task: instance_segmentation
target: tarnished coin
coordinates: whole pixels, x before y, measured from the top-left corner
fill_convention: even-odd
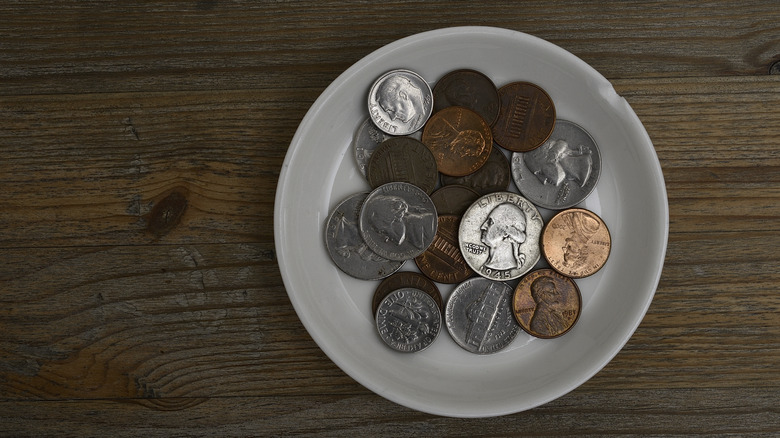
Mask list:
[[[579,318],[581,307],[581,295],[579,289],[573,280],[550,269],[540,269],[530,273],[521,280],[515,289],[513,300],[513,312],[516,320],[524,330],[533,336],[541,338],[552,338],[560,336],[569,331]]]
[[[368,194],[365,192],[352,195],[337,205],[329,216],[326,224],[325,239],[326,248],[337,267],[350,276],[365,280],[376,280],[386,277],[400,269],[404,261],[392,261],[378,255],[367,246],[359,231],[359,214],[363,203]]]
[[[513,153],[511,163],[512,176],[521,194],[538,206],[550,209],[563,209],[571,207],[583,201],[594,189],[599,179],[601,168],[601,158],[597,145],[590,135],[581,127],[569,121],[557,119],[552,135],[541,147],[525,153]]]
[[[415,258],[415,262],[422,273],[429,278],[439,283],[452,284],[459,283],[475,274],[466,262],[458,246],[458,228],[460,217],[452,215],[439,215],[437,233],[432,243],[425,252]]]
[[[452,215],[461,216],[467,210],[470,205],[480,197],[480,194],[471,188],[460,185],[447,185],[438,189],[431,194],[431,198],[439,215]]]
[[[438,306],[430,296],[421,290],[410,288],[402,288],[394,291],[384,298],[380,304],[376,316],[376,326],[380,337],[390,348],[402,352],[417,352],[423,350],[434,342],[441,328],[441,313]]]
[[[493,142],[491,129],[484,119],[475,112],[464,107],[447,107],[433,114],[423,130],[422,141],[432,152],[435,158],[438,169],[442,174],[454,176],[462,176],[470,174],[478,170],[487,160],[492,149]]]
[[[438,177],[437,165],[434,157],[430,150],[421,142],[410,137],[393,137],[384,141],[374,152],[370,157],[367,169],[367,178],[372,188],[391,182],[408,182],[421,188],[428,194],[432,193],[436,185]]]
[[[481,195],[499,191],[505,191],[509,186],[511,179],[510,164],[503,152],[499,148],[494,146],[487,161],[482,167],[472,174],[460,177],[454,177],[441,175],[441,181],[444,186],[455,184],[466,186],[472,188]]]
[[[527,82],[514,82],[499,88],[500,106],[499,117],[493,127],[493,133],[494,141],[506,149],[516,152],[524,152],[532,150],[542,145],[552,133],[555,124],[556,114],[554,103],[550,97],[540,86]]]
[[[370,157],[375,150],[379,147],[382,142],[390,137],[375,126],[369,117],[358,127],[353,140],[353,153],[360,172],[365,176]]]
[[[496,119],[499,111],[499,101],[497,89],[491,79],[480,72],[469,69],[460,69],[448,73],[439,79],[433,88],[434,104],[434,113],[444,108],[452,106],[461,106],[472,110],[479,114],[491,126]]]
[[[445,321],[448,331],[455,342],[467,351],[478,354],[486,354],[495,353],[505,348],[514,340],[520,328],[513,316],[511,304],[513,289],[504,283],[477,277],[466,280],[457,286],[448,298],[445,313]]]
[[[393,274],[383,280],[375,290],[372,301],[372,311],[374,316],[376,316],[377,311],[382,300],[388,295],[397,289],[410,288],[418,289],[426,293],[432,297],[443,314],[444,308],[441,293],[433,281],[420,273],[408,271],[401,271]]]
[[[468,209],[461,220],[459,231],[459,246],[464,257],[473,270],[484,277],[495,280],[509,280],[517,278],[530,271],[540,258],[539,238],[543,227],[543,221],[536,207],[524,197],[512,192],[496,192],[481,197]]]
[[[432,90],[426,81],[418,74],[410,70],[399,69],[388,72],[379,77],[370,88],[368,99],[368,108],[370,117],[376,126],[385,133],[392,135],[407,135],[419,130],[423,127],[432,113],[433,103]]]
[[[608,259],[611,248],[611,238],[607,226],[599,216],[589,210],[578,208],[573,208],[559,212],[549,220],[542,234],[541,241],[544,257],[553,269],[564,275],[574,278],[580,278],[590,276],[602,268]]]
[[[430,197],[421,189],[415,185],[403,182],[393,182],[381,186],[373,190],[364,201],[360,214],[359,225],[361,235],[370,249],[385,258],[398,261],[412,259],[425,251],[433,240],[437,229],[437,213]]]

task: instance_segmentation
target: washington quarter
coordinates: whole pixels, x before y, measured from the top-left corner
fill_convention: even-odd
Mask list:
[[[417,352],[423,350],[433,343],[441,328],[441,313],[433,298],[423,291],[413,288],[402,288],[394,291],[385,297],[381,302],[376,314],[376,325],[380,338],[392,349],[402,352]]]
[[[379,129],[390,135],[408,135],[421,129],[425,124],[432,113],[433,103],[432,90],[426,81],[418,74],[409,70],[397,69],[388,72],[379,77],[370,88],[368,99],[368,107],[370,118]]]

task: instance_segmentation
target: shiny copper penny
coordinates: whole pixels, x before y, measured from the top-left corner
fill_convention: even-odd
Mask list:
[[[383,299],[395,290],[406,288],[413,288],[421,290],[433,298],[440,311],[444,312],[444,306],[441,294],[436,285],[429,279],[420,273],[405,271],[397,272],[386,278],[381,282],[375,291],[372,301],[372,312],[375,317],[379,307]]]
[[[609,256],[611,248],[611,238],[607,226],[599,216],[589,210],[578,208],[571,208],[560,212],[551,218],[546,225],[542,233],[541,240],[542,251],[545,258],[553,269],[564,275],[574,278],[580,278],[592,275],[604,266]]]
[[[477,200],[480,196],[475,190],[469,187],[461,185],[447,185],[439,188],[431,194],[431,198],[439,215],[452,215],[461,216],[473,202]]]
[[[394,137],[383,141],[370,157],[367,167],[367,178],[372,188],[376,188],[384,184],[392,182],[404,182],[416,185],[430,195],[436,186],[438,174],[435,158],[429,149],[420,141],[410,137]]]
[[[581,294],[576,284],[573,280],[550,269],[539,269],[528,274],[522,278],[515,289],[513,297],[513,312],[516,320],[524,330],[533,336],[541,338],[552,338],[560,336],[569,331],[578,319],[581,309]]]
[[[473,110],[483,118],[488,124],[492,125],[498,116],[499,108],[499,102],[498,91],[491,79],[477,71],[469,69],[460,69],[448,73],[438,80],[433,90],[434,100],[434,113],[449,106],[460,106]]]
[[[459,216],[449,215],[438,216],[438,226],[436,235],[432,243],[425,252],[415,258],[415,262],[422,273],[429,278],[436,282],[448,284],[460,283],[475,274],[469,266],[461,253],[458,242],[458,229],[460,220]]]
[[[548,139],[552,132],[555,124],[556,112],[552,99],[540,86],[527,82],[514,82],[499,88],[500,106],[499,116],[493,127],[493,140],[502,147],[515,152],[527,152],[540,146]]]
[[[457,176],[462,176],[470,174],[478,170],[488,160],[493,144],[491,128],[484,119],[475,112],[463,107],[447,107],[433,114],[428,121],[423,130],[422,141],[431,151],[434,155],[439,172],[446,175]]]
[[[454,184],[466,186],[471,188],[481,195],[499,191],[506,191],[509,186],[512,177],[510,164],[508,159],[498,147],[493,147],[487,162],[478,170],[471,174],[460,177],[456,177],[441,175],[441,183],[446,186]]]

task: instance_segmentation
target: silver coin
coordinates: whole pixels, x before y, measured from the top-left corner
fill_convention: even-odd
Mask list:
[[[360,233],[369,248],[386,259],[399,261],[411,259],[423,253],[432,242],[436,234],[438,223],[437,213],[433,202],[426,192],[413,184],[402,182],[392,182],[377,187],[367,197],[361,209],[359,223]]]
[[[378,129],[371,120],[367,117],[357,130],[353,139],[353,153],[358,166],[359,171],[365,176],[368,163],[372,154],[384,140],[390,138],[390,136]]]
[[[421,290],[413,288],[402,288],[394,291],[382,300],[376,314],[376,325],[380,338],[392,349],[402,352],[417,352],[426,348],[434,342],[441,328],[441,313],[433,298]]]
[[[365,280],[375,280],[384,278],[399,270],[404,263],[403,261],[392,261],[378,255],[367,246],[359,231],[359,212],[368,192],[363,192],[352,195],[337,205],[330,214],[326,223],[325,242],[329,255],[338,268],[350,276]]]
[[[433,106],[433,95],[430,86],[420,75],[410,70],[398,69],[385,73],[376,80],[370,89],[368,97],[368,107],[370,118],[381,131],[391,135],[408,135],[421,129],[431,115]]]
[[[481,197],[471,205],[462,218],[459,229],[459,243],[462,254],[471,268],[480,275],[486,278],[503,281],[515,279],[530,271],[540,258],[540,237],[543,226],[543,221],[536,207],[524,197],[512,192],[495,192]]]
[[[574,123],[561,119],[555,121],[555,127],[549,139],[540,147],[526,153],[513,153],[511,161],[512,176],[521,194],[540,207],[557,210],[569,208],[583,201],[594,189],[599,179],[601,168],[601,158],[597,144],[583,128]]]
[[[445,312],[445,320],[448,331],[455,342],[467,351],[478,354],[488,354],[497,352],[503,349],[513,341],[519,331],[520,327],[514,317],[512,309],[512,301],[513,289],[505,283],[478,277],[467,280],[457,286],[453,291],[448,299]]]

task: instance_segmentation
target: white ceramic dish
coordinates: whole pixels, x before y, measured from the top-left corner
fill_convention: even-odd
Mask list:
[[[347,374],[377,394],[402,405],[433,414],[460,417],[497,416],[526,410],[553,400],[581,385],[606,365],[628,341],[648,309],[659,281],[666,249],[669,222],[664,178],[653,146],[639,118],[605,78],[576,56],[544,40],[514,31],[483,27],[445,28],[411,36],[378,49],[346,70],[321,94],[302,121],[292,141],[280,174],[275,203],[275,236],[278,261],[287,292],[300,319],[320,348]],[[600,214],[611,230],[613,245],[610,259],[602,270],[588,278],[577,280],[584,301],[580,319],[571,331],[559,339],[536,339],[522,332],[507,349],[492,355],[475,355],[464,351],[444,331],[429,349],[413,354],[400,354],[386,347],[376,333],[371,310],[371,297],[378,282],[357,280],[344,274],[331,262],[324,245],[323,226],[331,209],[350,194],[370,189],[355,164],[351,148],[352,135],[367,115],[366,94],[374,79],[394,68],[406,68],[420,73],[431,85],[446,72],[460,68],[478,69],[499,85],[520,80],[536,83],[547,91],[555,103],[558,117],[572,121],[588,130],[601,149],[602,174],[595,190],[580,206]],[[452,288],[441,285],[445,300]],[[417,269],[409,261],[401,270]]]

